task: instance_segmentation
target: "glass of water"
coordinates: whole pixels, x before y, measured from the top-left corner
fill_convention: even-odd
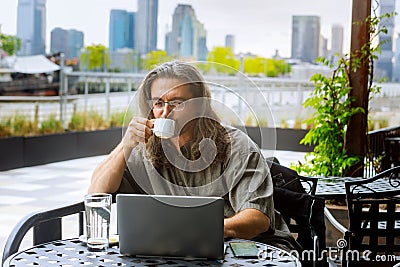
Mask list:
[[[87,246],[89,252],[98,253],[105,253],[109,246],[109,231],[110,223],[111,207],[112,199],[111,194],[99,193],[89,194],[85,196],[84,200],[86,216],[86,224]]]

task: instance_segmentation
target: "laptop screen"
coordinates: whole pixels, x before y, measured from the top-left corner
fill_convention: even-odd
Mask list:
[[[117,194],[117,225],[118,229],[121,254],[140,256],[156,256],[182,258],[207,259],[222,259],[224,255],[223,221],[224,199],[217,197],[177,196],[127,194]]]

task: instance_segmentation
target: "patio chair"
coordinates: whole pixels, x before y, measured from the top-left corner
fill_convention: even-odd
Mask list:
[[[2,262],[2,267],[5,260],[11,255],[17,252],[24,237],[31,228],[33,228],[33,245],[36,245],[52,241],[58,240],[62,238],[62,218],[69,215],[78,214],[79,218],[79,235],[83,234],[83,221],[84,203],[80,202],[74,204],[58,208],[35,212],[32,213],[24,217],[13,229],[7,240],[3,251]]]
[[[317,183],[317,179],[298,175],[296,171],[283,166],[275,162],[267,161],[269,166],[274,186],[274,203],[275,209],[281,213],[292,234],[297,235],[296,241],[302,246],[304,250],[313,251],[313,257],[309,260],[302,260],[303,266],[324,266],[326,259],[320,259],[321,253],[326,247],[325,234],[325,227],[324,214],[325,202],[323,198],[316,197],[315,194]]]
[[[317,185],[318,179],[316,178],[304,176],[299,175],[296,171],[286,167],[282,165],[280,165],[279,160],[275,157],[265,159],[270,167],[271,174],[275,187],[284,188],[295,192],[302,193],[306,193],[314,196],[316,192]]]
[[[400,254],[400,166],[398,166],[383,172],[371,178],[355,181],[350,181],[345,183],[349,222],[349,227],[347,228],[342,225],[332,216],[327,217],[334,226],[344,234],[344,240],[341,245],[343,254],[341,266],[394,266],[396,262],[400,261],[398,257]],[[380,190],[377,186],[373,187],[369,184],[379,179],[384,183],[388,183],[394,189],[389,191]],[[365,251],[368,256],[367,260],[361,257]],[[380,259],[380,261],[368,261],[368,259]],[[354,256],[361,255],[360,259],[354,258]],[[394,261],[393,255],[397,255],[397,259]],[[383,257],[386,257],[386,261],[382,261]]]

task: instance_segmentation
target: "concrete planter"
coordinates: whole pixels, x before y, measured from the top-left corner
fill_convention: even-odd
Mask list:
[[[110,129],[86,132],[68,132],[57,134],[27,137],[22,137],[0,138],[0,171],[17,168],[31,166],[72,159],[93,156],[108,154],[120,141],[122,137],[122,128],[110,128]]]
[[[24,158],[23,159],[24,151],[24,138],[22,137],[11,137],[9,138],[0,138],[0,170],[4,170],[16,168],[23,166]]]
[[[72,132],[66,132],[68,133],[46,135],[29,137],[24,137],[24,151],[23,155],[24,161],[24,166],[32,166],[65,160],[72,159],[76,156],[77,140],[76,133]]]
[[[246,127],[245,130],[250,137],[263,149],[296,151],[301,152],[308,152],[313,151],[314,146],[309,146],[301,145],[300,142],[304,137],[307,134],[308,130],[300,129],[279,128],[253,127]]]
[[[110,153],[113,148],[121,141],[122,137],[122,128],[110,128],[110,129],[94,131],[86,132],[77,132],[77,153],[76,157],[87,157],[107,154]]]

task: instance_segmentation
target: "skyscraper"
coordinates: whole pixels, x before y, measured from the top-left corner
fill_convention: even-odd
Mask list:
[[[385,41],[381,46],[381,54],[377,56],[379,57],[376,63],[376,67],[375,76],[381,78],[386,77],[390,82],[392,79],[392,74],[393,62],[392,64],[393,56],[393,41],[394,29],[395,23],[394,16],[389,18],[385,18],[380,21],[379,28],[386,27],[387,31],[387,34],[383,32],[379,33],[379,42]],[[395,12],[395,0],[380,0],[380,15],[383,15],[387,13],[391,13]]]
[[[76,29],[72,29],[68,31],[68,57],[66,58],[79,58],[80,53],[82,49],[84,46],[84,36],[83,32],[75,30]]]
[[[50,53],[56,53],[63,52],[67,59],[68,41],[68,31],[64,29],[57,27],[51,31],[50,40]]]
[[[341,56],[343,53],[343,26],[338,24],[333,24],[331,30],[331,50],[332,54],[339,53]]]
[[[392,80],[395,82],[400,82],[400,34],[398,34],[397,39],[396,37],[394,56],[394,60],[393,75]]]
[[[73,30],[66,30],[58,27],[51,30],[51,34],[50,53],[56,53],[60,52],[64,53],[66,59],[78,58],[81,50],[84,45],[84,37],[83,32],[72,29]]]
[[[136,14],[135,31],[136,35],[135,36],[136,50],[141,54],[145,54],[151,51],[157,50],[157,28],[158,6],[158,0],[138,0],[138,9]]]
[[[318,56],[321,57],[327,58],[328,56],[328,39],[326,38],[322,35],[320,35],[319,45],[319,49]]]
[[[135,49],[135,13],[131,12],[127,12],[126,10],[111,10],[110,14],[109,33],[109,47],[110,51],[115,51],[122,48],[128,48]]]
[[[131,49],[135,49],[136,48],[135,44],[136,32],[135,34],[136,13],[134,12],[129,12],[127,13],[128,19],[128,26],[127,43],[127,47]]]
[[[207,33],[205,29],[203,24],[199,22],[197,22],[196,25],[197,25],[195,33],[196,33],[195,38],[197,40],[197,44],[195,47],[194,52],[197,57],[198,60],[202,61],[206,61],[207,59],[208,52],[207,43]]]
[[[227,47],[231,48],[231,49],[234,54],[235,46],[235,36],[230,34],[229,34],[225,36],[225,47]]]
[[[314,63],[316,58],[319,56],[320,44],[320,17],[316,16],[292,16],[292,38],[291,57],[294,59],[299,59],[306,62]]]
[[[23,56],[42,54],[45,54],[45,47],[46,25],[46,0],[18,0],[17,25],[17,36],[21,41],[21,45],[20,49],[17,54]]]
[[[206,45],[206,31],[203,24],[197,20],[194,9],[189,5],[183,4],[179,4],[176,8],[173,15],[172,28],[171,32],[167,33],[166,38],[166,50],[168,54],[184,57],[193,57],[199,60],[205,60],[208,52]]]

